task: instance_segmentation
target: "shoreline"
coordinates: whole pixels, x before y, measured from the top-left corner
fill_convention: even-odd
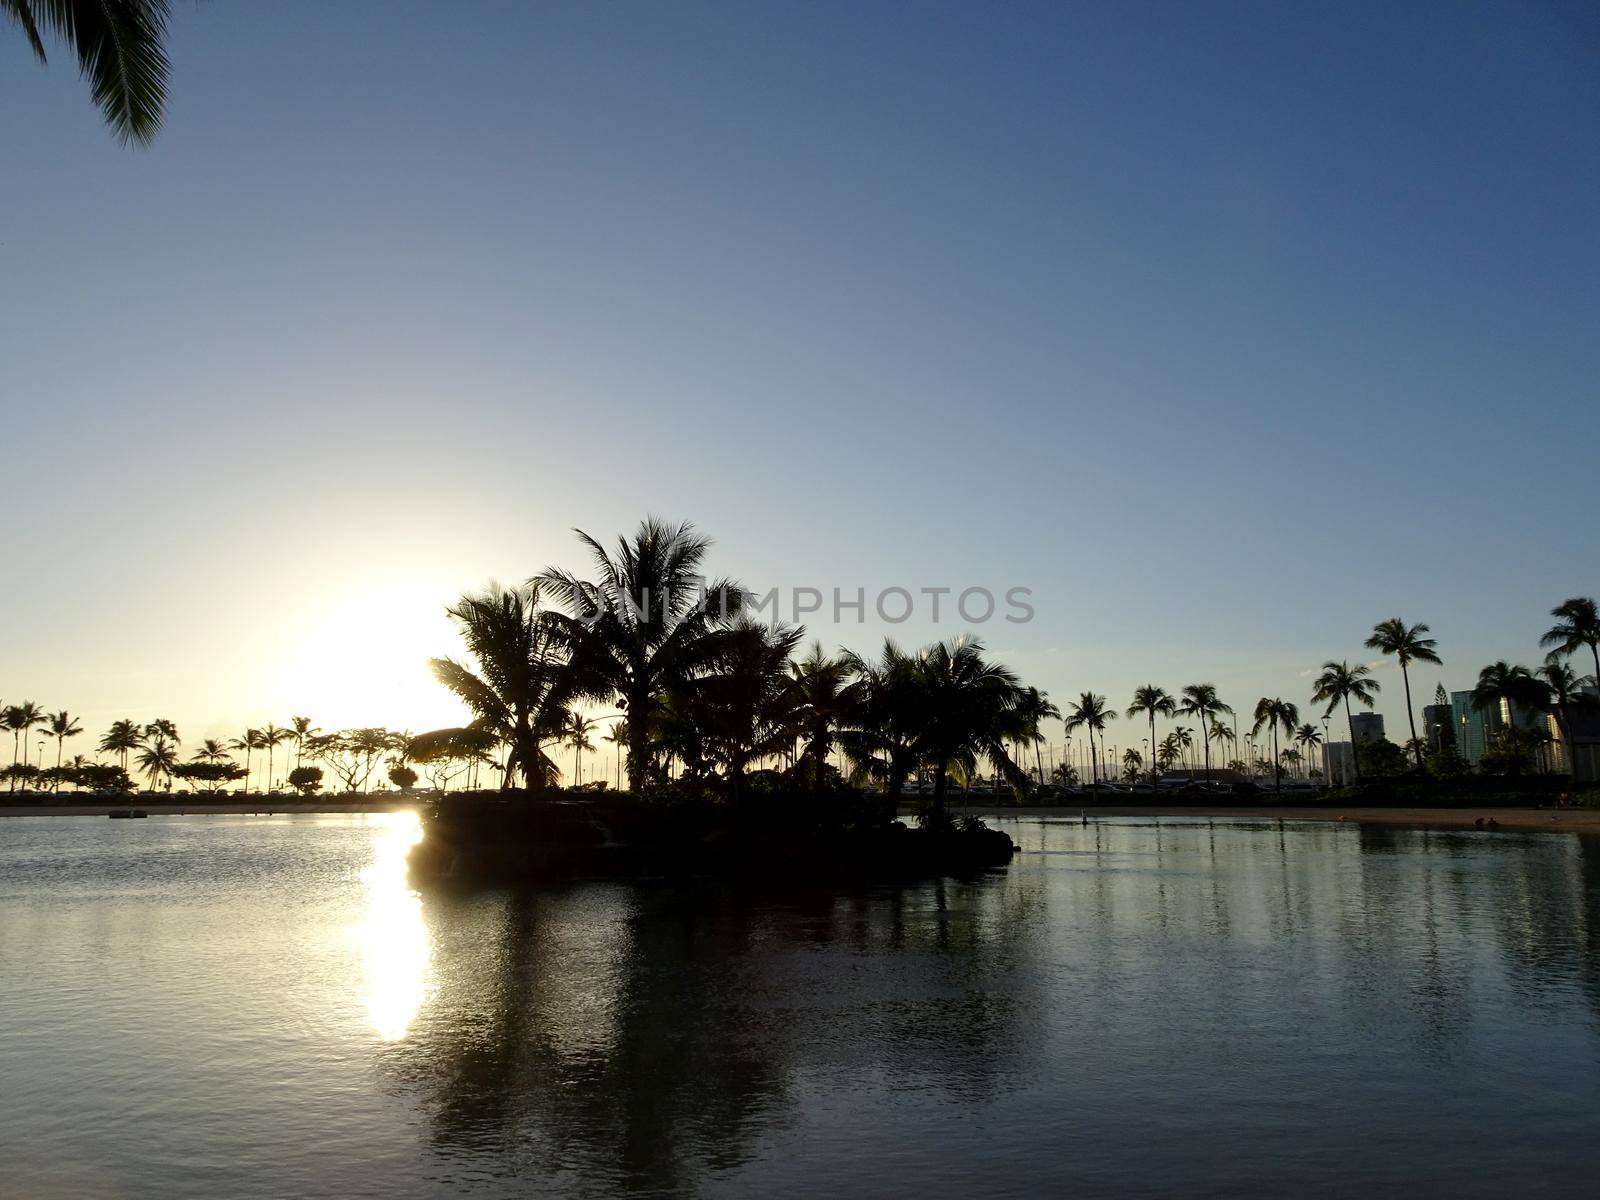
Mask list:
[[[1180,817],[1234,821],[1289,820],[1358,823],[1405,827],[1475,830],[1475,820],[1496,820],[1501,829],[1600,834],[1600,809],[1561,809],[1517,807],[1438,807],[1176,805],[990,806],[974,805],[966,807],[952,806],[952,810],[997,820],[1054,818],[1065,821],[1081,818]],[[32,816],[107,817],[110,812],[136,807],[152,815],[335,815],[416,810],[424,800],[350,801],[321,800],[298,803],[229,802],[121,804],[0,805],[0,818]]]
[[[1072,821],[1083,815],[1090,817],[1186,817],[1235,821],[1293,820],[1382,825],[1417,828],[1477,830],[1476,821],[1494,819],[1502,829],[1600,834],[1600,809],[1508,807],[1383,807],[1363,806],[1103,805],[1095,806],[1063,806],[973,807],[957,810],[992,819],[1053,817]]]
[[[152,815],[267,815],[385,813],[415,809],[420,802],[415,800],[400,801],[312,801],[304,803],[274,803],[243,801],[210,803],[170,803],[76,804],[0,806],[0,818],[28,816],[54,816],[107,817],[111,812],[135,809]]]

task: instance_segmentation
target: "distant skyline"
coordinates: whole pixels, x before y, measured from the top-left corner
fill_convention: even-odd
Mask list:
[[[1306,703],[1323,660],[1378,663],[1362,641],[1387,616],[1429,623],[1446,663],[1413,670],[1414,704],[1468,686],[1491,659],[1536,663],[1552,605],[1598,591],[1600,468],[1592,438],[1600,386],[1600,13],[1588,4],[1348,5],[1317,13],[1278,5],[435,5],[179,5],[172,20],[173,80],[164,131],[145,152],[116,146],[66,56],[40,69],[15,28],[0,26],[8,218],[0,239],[0,459],[11,504],[0,618],[0,700],[69,708],[94,739],[116,717],[173,718],[189,741],[304,712],[320,723],[422,729],[457,719],[425,660],[455,647],[443,608],[464,590],[584,563],[571,526],[610,540],[648,513],[695,522],[716,540],[711,565],[754,588],[1029,587],[1033,621],[973,627],[998,657],[1059,700],[1093,689],[1124,709],[1134,686],[1209,681],[1242,714],[1263,694]],[[919,645],[965,625],[807,622],[827,646]],[[1377,665],[1390,738],[1404,740],[1400,672]]]

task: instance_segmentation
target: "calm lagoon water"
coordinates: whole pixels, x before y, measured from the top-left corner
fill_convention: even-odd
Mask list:
[[[136,823],[65,817],[0,819],[0,1195],[176,1197],[659,1195],[1104,1196],[1595,1195],[1600,1145],[1600,844],[1565,835],[1416,832],[1354,826],[1138,819],[1002,823],[1024,847],[1010,871],[980,880],[847,890],[584,884],[551,891],[410,891],[401,866],[415,819],[394,817],[156,817]]]

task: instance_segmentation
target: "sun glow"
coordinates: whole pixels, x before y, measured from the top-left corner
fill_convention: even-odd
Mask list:
[[[353,592],[307,616],[289,640],[275,690],[290,710],[310,714],[322,729],[375,725],[415,732],[461,723],[464,717],[459,705],[433,678],[427,662],[432,657],[459,653],[458,644],[442,609],[454,593],[431,583],[377,585]]]
[[[419,817],[415,812],[401,812],[374,817],[381,829],[374,843],[373,860],[360,876],[366,891],[365,921],[355,930],[365,965],[368,1019],[378,1037],[388,1042],[404,1038],[431,988],[431,953],[419,894],[410,888],[406,876],[406,853],[423,838]]]

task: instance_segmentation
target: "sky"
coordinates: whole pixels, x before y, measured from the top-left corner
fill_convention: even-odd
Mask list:
[[[63,51],[40,68],[15,30],[0,25],[0,483],[8,500],[0,610],[0,699],[70,709],[96,734],[115,717],[176,719],[188,741],[302,713],[322,724],[427,729],[459,719],[425,661],[456,646],[443,607],[462,591],[582,562],[573,527],[610,540],[648,514],[694,522],[717,541],[710,565],[758,589],[866,590],[867,618],[805,620],[825,645],[916,644],[969,631],[1054,699],[1210,680],[1243,713],[1263,694],[1308,705],[1312,675],[1326,658],[1374,661],[1364,636],[1390,615],[1431,624],[1446,665],[1417,672],[1417,698],[1468,686],[1488,660],[1534,661],[1553,604],[1600,591],[1596,403],[1600,395],[1600,14],[1588,3],[1110,5],[217,3],[174,11],[167,124],[150,149],[117,146]],[[1030,588],[1031,622],[930,620],[929,587]],[[869,598],[894,586],[920,599],[910,621],[878,620]],[[1379,667],[1390,736],[1405,737],[1398,671]]]

